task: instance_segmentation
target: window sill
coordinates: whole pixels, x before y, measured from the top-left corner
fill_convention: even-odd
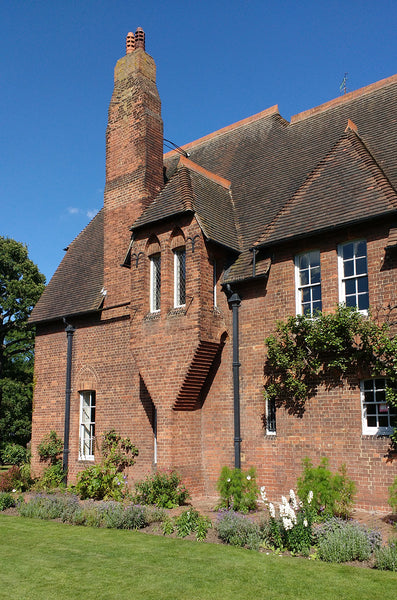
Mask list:
[[[186,305],[181,306],[172,308],[169,312],[168,311],[167,317],[170,317],[182,315],[186,315]]]
[[[160,318],[160,311],[155,311],[157,312],[150,312],[145,315],[144,320],[144,321],[148,321],[159,320]]]
[[[78,461],[81,462],[93,462],[95,461],[95,457],[93,456],[87,456],[83,457],[79,456]]]

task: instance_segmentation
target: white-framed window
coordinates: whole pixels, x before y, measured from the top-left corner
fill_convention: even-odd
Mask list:
[[[161,294],[161,257],[160,252],[149,257],[150,261],[150,312],[154,313],[160,311]]]
[[[276,435],[276,406],[274,398],[266,398],[266,435]]]
[[[212,284],[213,282],[213,304],[214,308],[217,308],[217,264],[215,258],[212,262],[212,269],[213,279]]]
[[[79,447],[79,459],[84,460],[94,460],[95,433],[95,423],[96,401],[96,395],[94,390],[80,391],[80,424]]]
[[[174,307],[183,307],[186,303],[186,252],[185,247],[174,249]]]
[[[389,435],[393,432],[394,427],[397,423],[397,411],[386,402],[386,389],[388,386],[388,380],[384,378],[376,378],[367,380],[361,381],[360,385],[361,389],[362,415],[362,432],[366,435]]]
[[[339,291],[339,301],[350,307],[355,307],[360,311],[364,313],[368,312],[369,304],[368,277],[367,262],[367,245],[365,240],[358,240],[339,245],[338,250]]]
[[[305,253],[295,256],[295,272],[296,294],[296,314],[303,315],[310,317],[314,317],[315,313],[322,310],[321,289],[321,279],[320,252],[316,250]]]

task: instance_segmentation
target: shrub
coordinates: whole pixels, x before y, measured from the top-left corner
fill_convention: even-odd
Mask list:
[[[45,469],[42,475],[36,483],[34,487],[36,489],[47,491],[56,489],[64,487],[65,473],[62,464],[59,460],[58,462],[51,464],[47,467]]]
[[[397,514],[397,476],[394,480],[393,484],[388,488],[389,494],[388,502],[391,507],[393,512]]]
[[[375,568],[383,570],[397,571],[397,540],[390,540],[386,546],[380,548],[375,551]]]
[[[274,504],[267,502],[264,486],[261,489],[261,496],[269,511],[269,520],[261,525],[262,536],[264,540],[265,544],[276,549],[286,549],[292,552],[306,555],[309,553],[313,538],[312,530],[313,512],[311,505],[312,501],[312,494],[310,491],[305,504],[298,504],[295,493],[291,488],[289,499],[282,495],[282,502],[279,506],[279,515],[277,518]]]
[[[371,552],[373,552],[382,545],[382,536],[380,531],[375,529],[371,529],[364,525],[352,520],[348,521],[344,519],[336,517],[333,517],[321,523],[315,530],[315,541],[318,542],[327,537],[334,532],[346,528],[354,528],[363,532],[367,538],[371,548]]]
[[[28,453],[27,449],[21,445],[13,443],[7,443],[3,448],[1,452],[1,459],[4,464],[11,465],[20,465],[27,461]]]
[[[127,480],[126,476],[122,475],[122,471],[128,466],[132,466],[135,462],[135,458],[138,454],[138,450],[132,443],[129,438],[122,438],[113,429],[104,433],[104,437],[101,449],[102,451],[102,459],[100,463],[89,467],[79,474],[75,488],[80,498],[85,499],[106,500],[111,499],[119,501],[127,497],[128,493]]]
[[[72,522],[74,513],[79,509],[77,498],[73,496],[64,495],[60,496],[41,494],[36,494],[30,498],[27,502],[21,503],[18,509],[20,515],[23,516],[33,518],[39,518],[44,520],[59,519],[65,522]]]
[[[40,459],[43,462],[49,461],[51,465],[56,464],[59,460],[60,455],[63,450],[63,442],[61,438],[57,434],[54,430],[51,430],[50,433],[45,436],[38,446],[37,449]]]
[[[178,537],[185,537],[195,532],[197,541],[203,541],[207,535],[208,529],[212,527],[211,519],[202,515],[196,509],[188,509],[180,514],[175,520],[175,525]]]
[[[380,533],[369,529],[359,523],[352,521],[344,521],[341,519],[331,519],[318,528],[316,532],[318,552],[319,559],[329,562],[335,562],[340,563],[354,560],[363,561],[369,559],[373,551],[379,547],[381,542],[381,538]]]
[[[15,465],[0,475],[0,492],[10,492],[14,490],[20,491],[22,482],[21,481],[21,472],[18,466]]]
[[[258,550],[262,540],[260,528],[258,524],[248,517],[232,510],[221,510],[218,514],[216,526],[218,536],[223,542],[234,546],[245,547],[252,549]]]
[[[297,486],[299,498],[305,503],[309,493],[313,492],[312,508],[320,519],[336,515],[341,516],[348,517],[351,511],[356,487],[355,483],[347,476],[345,464],[341,466],[338,473],[332,474],[328,467],[329,462],[327,458],[322,458],[318,467],[314,467],[310,459],[306,457],[303,461],[304,468],[302,476],[298,478]]]
[[[152,475],[149,475],[146,479],[135,484],[135,490],[134,501],[138,503],[155,505],[159,507],[168,508],[173,508],[180,505],[183,505],[190,496],[188,491],[181,481],[180,475],[175,471],[160,471]]]
[[[139,529],[145,527],[148,523],[146,508],[139,505],[134,505],[124,506],[115,502],[109,502],[107,503],[103,503],[100,509],[101,510],[103,522],[105,527],[117,529]]]
[[[217,484],[217,488],[221,498],[218,506],[240,512],[247,512],[251,510],[255,510],[257,505],[257,499],[259,492],[256,482],[256,476],[254,468],[249,469],[246,473],[237,468],[231,469],[226,466],[223,467]]]
[[[6,492],[0,492],[0,511],[4,511],[8,508],[15,507],[16,505],[16,501],[15,497],[12,493]]]

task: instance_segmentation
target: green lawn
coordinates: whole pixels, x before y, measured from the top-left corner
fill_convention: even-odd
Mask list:
[[[323,563],[296,558],[278,557],[220,545],[199,543],[129,531],[87,528],[0,514],[0,599],[19,600],[79,599],[186,600],[210,599],[291,600],[309,599],[318,600],[363,600],[390,599],[396,596],[397,574]]]

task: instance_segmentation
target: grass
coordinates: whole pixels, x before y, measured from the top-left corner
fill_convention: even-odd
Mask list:
[[[354,600],[374,600],[394,597],[397,583],[397,574],[340,565],[335,565],[295,558],[273,556],[226,546],[153,536],[138,532],[72,526],[54,522],[4,515],[0,515],[0,599],[15,600],[89,599],[180,600],[240,600],[256,598],[263,600],[299,600],[303,599],[330,600],[336,598]]]

